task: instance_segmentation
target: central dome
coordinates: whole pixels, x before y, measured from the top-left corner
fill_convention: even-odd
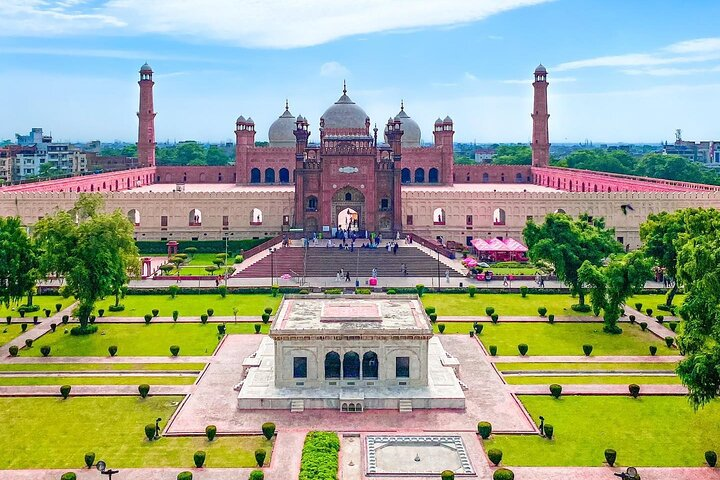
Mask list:
[[[296,127],[295,117],[290,113],[288,104],[286,101],[286,108],[283,114],[271,124],[268,134],[269,143],[271,147],[295,147],[296,139],[293,133]]]
[[[365,129],[369,118],[364,110],[356,104],[348,97],[344,87],[343,94],[339,100],[329,107],[324,113],[321,118],[323,128],[336,129]]]

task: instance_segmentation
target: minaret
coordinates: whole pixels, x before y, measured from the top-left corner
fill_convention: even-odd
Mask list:
[[[546,68],[541,64],[535,69],[533,86],[534,88],[534,108],[531,116],[533,120],[532,149],[532,165],[539,167],[547,167],[549,164],[549,149],[550,145],[549,141],[548,120],[549,118],[547,100],[547,91],[548,85]]]
[[[139,124],[137,150],[138,162],[139,166],[144,167],[155,166],[155,146],[156,148],[154,122],[155,114],[153,104],[153,90],[154,83],[152,79],[153,70],[146,62],[140,69],[140,81],[138,82],[140,87],[140,93],[139,110],[137,114],[139,119]]]

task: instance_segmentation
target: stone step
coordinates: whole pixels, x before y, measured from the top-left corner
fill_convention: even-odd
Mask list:
[[[304,400],[292,400],[291,403],[291,407],[290,409],[291,413],[300,413],[304,412]]]
[[[413,411],[412,402],[411,400],[399,400],[399,412],[402,413],[410,413]]]

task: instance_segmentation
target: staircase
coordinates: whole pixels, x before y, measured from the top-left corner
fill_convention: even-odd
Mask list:
[[[295,399],[297,400],[291,400],[291,405],[290,409],[291,413],[300,413],[304,412],[304,400]]]
[[[294,273],[302,274],[303,270],[303,259],[304,255],[303,248],[293,247],[286,247],[284,248],[278,248],[272,255],[268,254],[253,264],[233,275],[238,278],[269,278],[273,273],[276,279],[284,274],[288,274],[295,278],[298,276]]]
[[[410,413],[413,411],[412,402],[411,400],[399,400],[399,412],[402,413]]]

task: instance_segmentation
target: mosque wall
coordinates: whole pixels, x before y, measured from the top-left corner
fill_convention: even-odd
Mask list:
[[[205,184],[206,183],[223,183],[234,184],[236,180],[235,176],[236,174],[234,166],[158,166],[156,169],[156,182],[168,184],[177,183]]]
[[[81,176],[77,176],[34,183],[29,183],[0,187],[0,193],[16,192],[104,192],[125,190],[154,183],[155,175],[155,166],[135,169]]]
[[[532,183],[531,167],[528,165],[492,165],[479,164],[475,165],[455,165],[454,172],[454,183],[458,184],[503,183]]]

